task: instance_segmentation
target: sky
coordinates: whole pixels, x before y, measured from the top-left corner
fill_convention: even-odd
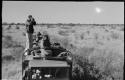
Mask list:
[[[28,15],[32,15],[35,19],[37,23],[73,23],[90,24],[124,24],[124,2],[96,2],[98,1],[92,2],[64,2],[48,1],[50,2],[44,1],[3,1],[2,4],[2,22],[6,22],[10,23],[14,22],[15,23],[24,23],[26,20]]]

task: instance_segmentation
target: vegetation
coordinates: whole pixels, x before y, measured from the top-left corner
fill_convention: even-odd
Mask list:
[[[62,44],[62,46],[63,46],[71,51],[73,54],[72,53],[73,59],[73,65],[72,74],[73,80],[123,80],[123,66],[124,62],[123,61],[124,57],[123,57],[117,53],[112,51],[113,50],[104,49],[100,50],[102,49],[97,49],[94,47],[86,47],[78,48],[74,46],[76,45],[72,45],[72,48],[70,48],[69,49],[69,45],[71,47],[71,46],[70,42],[66,39],[68,38],[57,38],[57,37],[52,40],[55,41],[56,41]],[[113,63],[114,64],[117,63],[114,67]],[[119,59],[121,60],[118,60]],[[121,66],[118,66],[119,65]]]
[[[59,35],[64,36],[69,36],[68,32],[66,31],[60,30],[58,33]]]
[[[110,31],[110,29],[111,28],[107,27],[112,25],[103,25],[100,27],[93,27],[94,25],[88,29],[90,25],[78,25],[82,26],[84,32],[80,32],[80,30],[78,31],[78,29],[74,27],[70,28],[69,27],[71,26],[65,27],[68,25],[58,24],[61,26],[53,25],[54,28],[49,28],[51,27],[51,23],[49,26],[50,27],[46,29],[46,28],[41,27],[37,30],[47,29],[46,30],[50,36],[50,40],[52,43],[56,42],[60,43],[63,47],[72,52],[73,61],[73,65],[72,74],[73,80],[123,80],[123,75],[124,67],[123,69],[124,63],[124,53],[121,51],[124,49],[121,45],[125,42],[120,40],[125,36],[121,35],[124,31],[124,24],[123,26],[119,25],[115,25],[116,27],[112,27],[114,31]],[[12,33],[7,32],[9,31],[4,30],[2,36],[2,78],[4,79],[21,80],[22,70],[21,71],[22,61],[22,54],[25,47],[24,48],[25,41],[25,37],[24,28],[20,28],[19,24],[18,23],[18,28],[12,29],[16,31],[11,31],[11,28],[14,26],[12,25],[11,24],[9,28],[7,24],[7,26]],[[103,31],[98,30],[98,28],[103,29],[105,33],[103,34],[109,34],[105,36],[101,33],[103,33]],[[70,34],[74,34],[72,39],[68,39],[71,38]],[[99,31],[101,32],[96,32],[96,34],[93,32],[94,30]],[[120,29],[117,30],[117,26],[121,26]],[[79,32],[80,34],[76,36],[75,33]],[[93,37],[89,39],[87,38],[86,37],[86,36]],[[87,29],[85,28],[84,27],[84,26],[88,26]],[[100,36],[104,38],[100,40]],[[109,38],[109,39],[106,43],[106,39]],[[100,43],[104,43],[100,46],[99,45]],[[57,30],[56,27],[61,28]],[[57,34],[51,32],[55,31]],[[88,44],[89,41],[92,44]],[[74,24],[70,24],[73,26],[74,26]],[[80,39],[76,37],[78,37],[79,35]],[[95,25],[96,26],[101,26],[99,25]],[[46,25],[48,24],[43,24]],[[23,27],[25,26],[20,26]],[[119,45],[114,45],[117,44]],[[63,29],[62,27],[63,25]],[[21,31],[22,29],[22,33]],[[17,32],[18,30],[18,34]],[[74,39],[74,43],[73,41]],[[81,40],[81,44],[80,42]],[[79,42],[79,46],[78,44]]]
[[[17,25],[16,24],[16,29],[20,29],[21,28]]]

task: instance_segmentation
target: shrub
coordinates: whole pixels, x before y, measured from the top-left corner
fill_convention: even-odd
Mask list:
[[[67,25],[71,26],[75,26],[77,24],[70,23]]]
[[[110,35],[112,39],[119,39],[120,35],[117,33],[113,33],[115,32],[111,33],[111,35]]]
[[[102,50],[94,49],[96,48],[90,48],[84,47],[80,49],[77,49],[75,53],[77,54],[73,54],[73,80],[111,80],[109,79],[114,80],[123,80],[123,74],[124,58],[116,52],[114,50],[114,52],[110,50],[106,49]]]
[[[77,48],[76,52],[74,53],[79,55],[81,56],[86,57],[87,57],[93,53],[95,49],[94,47],[83,47],[81,48]]]
[[[58,33],[59,35],[64,36],[69,36],[68,31],[66,31],[60,30]]]
[[[10,80],[21,80],[22,75],[21,72],[22,74],[21,61],[20,63],[15,61],[11,63],[6,66],[2,67],[2,79],[5,80],[3,79]]]
[[[85,39],[84,38],[84,35],[86,34],[82,33],[80,36],[81,40]]]
[[[95,36],[95,40],[98,40],[98,34],[96,33],[93,35]]]
[[[124,65],[123,61],[123,57],[117,53],[112,51],[108,51],[108,49],[104,50],[106,49],[102,50],[95,50],[94,54],[92,55],[91,56],[90,61],[89,59],[90,62],[95,64],[95,67],[99,69],[104,79],[105,78],[107,80],[109,80],[110,77],[111,80],[115,79],[113,80],[117,80],[117,79],[118,78],[121,78],[121,79],[118,79],[119,80],[120,80],[124,79],[122,77],[123,71],[123,63]],[[115,77],[114,75],[115,73]],[[117,65],[114,65],[115,64]]]
[[[57,26],[55,25],[48,24],[47,27],[48,28],[55,28]]]
[[[71,33],[75,33],[75,30],[71,30]]]
[[[8,36],[4,36],[4,39],[2,41],[2,47],[4,48],[8,48],[12,46],[13,45],[12,41],[12,37],[7,35]]]
[[[5,48],[9,48],[12,47],[10,48],[15,47],[21,47],[23,46],[19,43],[15,41],[13,41],[11,36],[8,35],[3,37],[5,38],[2,40],[2,47]]]
[[[10,25],[6,28],[7,30],[11,29],[11,25]]]
[[[7,40],[12,40],[12,37],[8,35],[7,35],[3,37]]]
[[[116,29],[116,25],[111,25],[112,30],[113,29]]]
[[[92,62],[91,64],[87,58],[83,58],[82,56],[77,55],[73,55],[73,68],[72,72],[73,70],[72,77],[73,75],[73,80],[100,80],[102,77],[102,75],[101,75],[99,70],[96,68],[95,67],[95,66]]]
[[[18,48],[13,48],[12,52],[11,52],[15,59],[16,60],[18,61],[22,59],[22,54],[24,50],[24,48],[22,47],[16,47]]]
[[[20,29],[18,25],[16,25],[16,29]]]
[[[6,55],[2,57],[2,62],[7,61],[11,61],[16,59],[11,55]]]
[[[52,36],[50,37],[52,41],[62,43],[60,44],[64,46],[63,47],[71,51],[73,59],[72,77],[72,80],[123,80],[123,69],[124,63],[123,59],[124,60],[123,56],[118,54],[117,52],[112,50],[112,49],[105,48],[103,49],[99,49],[95,47],[83,47],[79,48],[70,43],[70,41],[66,38],[61,38],[54,36]],[[95,38],[98,39],[98,38],[99,37]]]
[[[60,28],[65,29],[71,29],[73,27],[69,26],[63,26]]]
[[[8,78],[13,76],[17,74],[17,71],[10,71],[8,74]]]
[[[109,32],[109,30],[107,29],[104,30],[107,32]]]
[[[124,31],[124,27],[125,26],[121,27],[120,31]]]
[[[66,38],[60,38],[53,35],[51,35],[50,38],[51,43],[53,43],[57,42],[61,44],[61,46],[67,49],[70,49],[72,47],[73,49],[74,46],[69,42],[68,38],[64,37]]]
[[[90,32],[90,31],[86,31],[86,32],[89,36]]]
[[[26,33],[23,32],[22,35],[25,36],[26,36]]]
[[[8,25],[8,23],[7,22],[3,22],[2,25]]]

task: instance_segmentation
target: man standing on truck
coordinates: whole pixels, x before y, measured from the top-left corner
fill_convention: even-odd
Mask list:
[[[35,20],[32,16],[33,15],[29,15],[27,20],[26,21],[25,26],[26,24],[26,47],[25,51],[32,48],[33,42],[33,36],[34,30],[33,26],[36,25],[36,21]]]

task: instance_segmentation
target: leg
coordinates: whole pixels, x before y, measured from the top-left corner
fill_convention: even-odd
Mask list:
[[[26,33],[26,46],[25,51],[29,49],[29,33]]]
[[[29,49],[31,49],[33,45],[33,34],[31,33],[29,33]]]

